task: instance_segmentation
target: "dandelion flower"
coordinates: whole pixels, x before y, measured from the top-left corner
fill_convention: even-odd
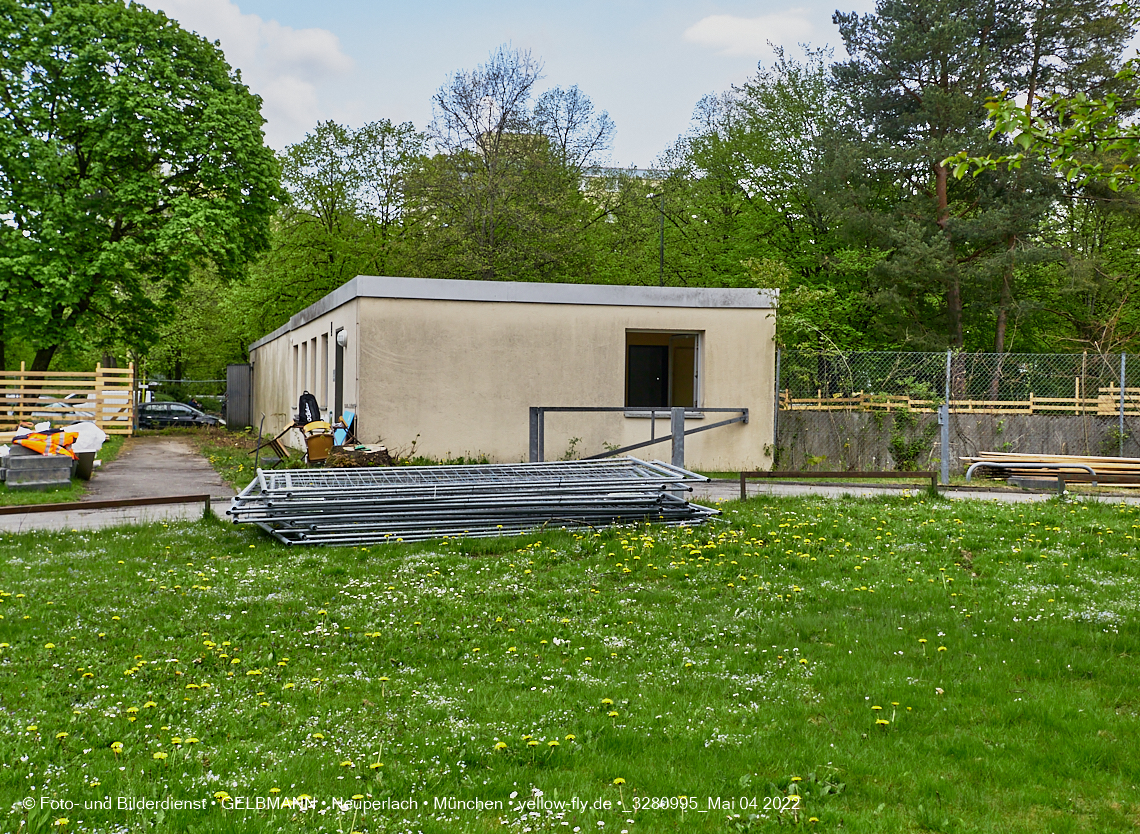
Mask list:
[[[600,702],[604,706],[609,706],[613,705],[613,700],[609,698],[605,698]]]
[[[625,779],[621,777],[618,777],[613,780],[613,785],[622,785],[626,783]]]
[[[548,742],[548,747],[552,747],[551,748],[555,747],[560,746],[559,742],[556,740],[552,740]]]
[[[321,732],[311,733],[311,738],[318,740],[323,740],[325,737]]]
[[[889,720],[880,718],[876,720],[876,725],[885,726],[889,725]]]
[[[153,753],[152,758],[156,760],[164,760],[168,758],[168,754],[163,751],[160,751]]]
[[[60,732],[55,735],[56,740],[62,740],[68,737],[69,733],[65,732]]]
[[[110,748],[113,753],[117,755],[123,751],[123,744],[120,740],[115,742],[111,743]]]
[[[565,740],[572,741],[574,741],[577,737],[573,734],[568,734],[565,736]]]
[[[56,644],[49,642],[45,644],[44,648],[47,649],[54,649]]]
[[[539,744],[538,740],[530,739],[527,743],[528,748],[529,747],[535,747],[539,745]]]
[[[354,768],[354,763],[350,760],[342,760],[339,765],[344,768]]]
[[[383,767],[383,764],[379,762],[375,762],[370,765],[370,769],[374,770],[378,770],[379,768]]]
[[[495,744],[494,749],[499,750],[505,750],[509,746],[504,742],[500,741]]]
[[[619,717],[619,713],[616,711],[611,711],[608,713],[608,717],[613,718]]]

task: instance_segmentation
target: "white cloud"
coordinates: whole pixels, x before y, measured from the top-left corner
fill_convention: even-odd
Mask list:
[[[268,144],[278,148],[298,140],[326,115],[318,94],[318,86],[323,82],[348,75],[354,68],[354,61],[341,50],[339,39],[330,30],[315,28],[295,29],[253,14],[244,14],[233,0],[143,0],[151,8],[161,10],[183,26],[213,41],[219,41],[230,65],[241,70],[243,81],[263,99],[263,115],[267,121],[265,128]]]
[[[791,9],[785,12],[751,18],[728,15],[716,15],[705,17],[685,30],[683,36],[685,40],[715,50],[726,56],[741,56],[755,58],[769,55],[773,52],[769,44],[786,45],[808,42],[811,38],[814,28],[804,9]]]

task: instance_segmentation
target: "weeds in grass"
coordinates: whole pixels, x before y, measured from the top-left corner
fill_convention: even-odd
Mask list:
[[[0,537],[0,792],[5,830],[129,832],[664,831],[764,831],[790,825],[830,831],[1133,831],[1138,808],[1136,657],[1140,654],[1137,508],[1066,501],[1028,507],[929,499],[918,494],[873,500],[763,499],[725,506],[724,522],[696,529],[643,528],[349,549],[290,549],[252,531],[203,522],[84,533],[44,533]]]

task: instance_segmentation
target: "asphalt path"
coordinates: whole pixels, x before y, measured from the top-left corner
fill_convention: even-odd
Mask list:
[[[234,493],[193,445],[182,438],[162,436],[129,437],[115,460],[96,468],[81,502],[135,499],[204,494],[211,495],[211,510],[223,518]],[[34,530],[76,530],[201,518],[204,510],[204,501],[191,503],[102,509],[85,509],[54,512],[21,513],[0,516],[0,530],[15,532]]]

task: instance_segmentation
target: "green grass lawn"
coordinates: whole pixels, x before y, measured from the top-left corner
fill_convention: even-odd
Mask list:
[[[0,551],[0,830],[126,832],[766,831],[785,826],[848,832],[1134,832],[1140,819],[1138,508],[1057,500],[1030,506],[936,500],[923,494],[865,500],[761,499],[725,506],[722,520],[695,530],[642,529],[366,548],[290,549],[253,530],[206,521],[87,533],[3,535]]]

